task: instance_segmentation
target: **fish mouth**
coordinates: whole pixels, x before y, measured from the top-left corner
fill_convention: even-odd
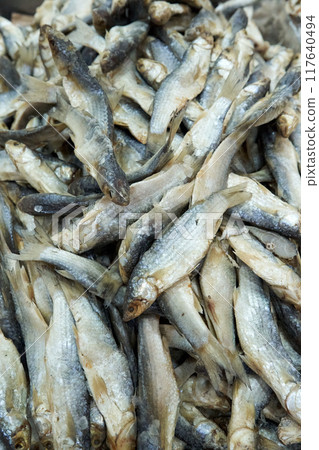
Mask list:
[[[140,315],[147,308],[142,306],[145,305],[146,307],[146,303],[148,303],[146,299],[134,299],[134,300],[128,303],[124,310],[123,315],[123,321],[127,322],[134,319]]]

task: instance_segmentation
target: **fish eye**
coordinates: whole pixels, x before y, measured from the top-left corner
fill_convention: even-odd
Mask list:
[[[132,311],[133,313],[135,309],[134,306],[129,306],[128,308],[128,312],[132,313]]]

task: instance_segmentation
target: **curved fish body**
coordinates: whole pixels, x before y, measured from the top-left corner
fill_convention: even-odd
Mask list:
[[[227,446],[227,439],[223,430],[212,420],[207,419],[196,407],[188,403],[183,402],[180,409],[180,415],[186,422],[188,424],[182,432],[176,434],[182,439],[186,441],[192,449],[199,449],[226,450]]]
[[[218,241],[215,241],[211,246],[205,259],[204,264],[200,273],[200,284],[206,312],[216,334],[218,341],[234,355],[233,358],[237,360],[238,367],[242,366],[237,352],[235,340],[235,331],[233,311],[233,296],[236,285],[236,274],[234,266]]]
[[[30,426],[27,419],[27,402],[28,390],[25,372],[22,364],[20,361],[20,356],[15,346],[11,340],[6,338],[0,328],[0,423],[3,439],[8,443],[2,448],[19,448],[23,450],[30,448]]]
[[[265,245],[266,248],[271,251],[277,256],[283,259],[288,260],[293,259],[297,254],[297,247],[295,243],[285,237],[279,234],[254,227],[250,226],[246,228],[248,228],[249,232]]]
[[[278,318],[282,327],[286,333],[290,338],[292,344],[296,351],[300,353],[301,343],[301,318],[300,312],[296,310],[293,306],[289,304],[284,302],[271,292],[271,300]]]
[[[119,126],[127,128],[130,132],[137,140],[143,144],[147,144],[147,139],[149,123],[149,119],[146,113],[134,103],[128,100],[122,99],[120,101],[114,110],[114,123]]]
[[[6,142],[9,140],[17,141],[25,145],[29,148],[33,150],[48,144],[57,145],[61,144],[65,140],[69,137],[61,133],[65,127],[63,124],[57,125],[45,125],[40,125],[42,126],[28,128],[24,129],[20,129],[0,130],[0,146],[4,147]]]
[[[91,392],[96,404],[103,416],[107,427],[107,443],[111,449],[121,448],[126,449],[134,449],[136,434],[136,422],[133,401],[133,387],[128,362],[123,352],[118,349],[111,331],[102,318],[92,305],[89,297],[81,287],[68,283],[63,283],[62,287],[73,315],[75,323],[75,334],[79,357]]]
[[[125,237],[125,227],[133,222],[153,207],[171,187],[184,184],[188,181],[188,173],[181,165],[177,165],[168,170],[160,172],[142,181],[131,185],[131,200],[129,205],[125,207],[114,204],[109,197],[104,197],[96,202],[94,206],[79,220],[74,224],[73,229],[64,228],[57,238],[63,248],[80,253],[90,249],[95,246],[108,243],[117,240],[122,236]],[[78,237],[78,242],[74,242],[73,235],[74,231]]]
[[[281,136],[269,127],[265,127],[262,132],[261,137],[266,161],[277,183],[278,196],[293,206],[300,210],[301,206],[301,193],[300,186],[301,182],[298,167],[297,155],[294,147],[290,140]]]
[[[152,426],[158,428],[158,441],[160,448],[171,449],[174,437],[180,399],[170,354],[160,333],[159,322],[159,317],[152,315],[140,317],[138,324],[138,353],[139,357],[138,366],[139,379],[138,392],[138,410],[139,436],[140,442],[143,438],[143,434],[150,434]],[[140,448],[145,448],[140,444]]]
[[[133,49],[137,47],[143,40],[146,36],[149,26],[146,22],[140,21],[136,21],[124,26],[115,26],[111,28],[106,37],[106,47],[101,56],[101,67],[104,74],[114,69],[119,65],[120,65]]]
[[[114,296],[121,284],[121,279],[116,269],[110,270],[96,261],[87,259],[56,247],[50,244],[32,243],[26,243],[23,250],[21,250],[20,255],[15,255],[16,259],[45,262],[67,272],[72,278],[76,280],[88,290],[104,299],[108,299]]]
[[[73,207],[87,206],[91,203],[102,196],[100,194],[72,197],[74,196],[68,195],[51,194],[32,194],[24,196],[17,204],[18,208],[23,212],[36,216],[40,216],[51,215],[57,213],[59,213],[62,209],[68,207],[66,212],[70,212]]]
[[[32,290],[28,277],[24,268],[20,268],[18,262],[16,262],[14,272],[9,274],[16,309],[17,317],[20,323],[26,349],[26,357],[30,382],[30,411],[42,444],[45,445],[53,445],[51,420],[52,420],[52,415],[47,388],[47,384],[45,364],[45,346],[46,334],[48,326],[37,307],[32,296],[29,294]]]
[[[268,60],[262,69],[263,74],[271,80],[270,89],[271,93],[273,91],[281,77],[285,76],[286,70],[292,59],[294,55],[294,51],[288,48],[279,45],[271,45],[267,50],[264,55],[264,59]]]
[[[159,299],[159,303],[161,308],[165,314],[192,346],[194,351],[203,362],[215,390],[220,391],[219,367],[225,368],[229,373],[233,374],[234,370],[231,363],[231,354],[217,340],[209,330],[202,319],[194,304],[194,294],[190,286],[190,282],[188,276],[167,290]]]
[[[270,302],[263,289],[262,282],[246,265],[241,265],[239,271],[239,286],[237,294],[235,298],[235,313],[237,329],[240,343],[245,355],[245,361],[249,367],[257,373],[272,389],[276,394],[281,404],[298,423],[300,423],[300,374],[296,370],[289,359],[282,346],[279,334],[272,316],[270,308]]]
[[[109,193],[116,204],[129,204],[129,186],[125,174],[118,164],[115,157],[111,140],[105,133],[99,121],[77,108],[74,108],[69,105],[61,97],[57,106],[50,111],[50,115],[62,121],[71,129],[75,146],[74,152],[77,157],[85,166],[87,170],[96,180],[101,190],[104,194]]]
[[[150,151],[154,153],[164,145],[167,129],[174,115],[184,108],[185,104],[197,96],[202,90],[206,80],[209,64],[209,60],[212,46],[202,38],[197,38],[186,53],[181,63],[162,83],[155,96],[152,116],[151,118],[147,145]]]
[[[161,239],[156,240],[152,246],[141,258],[133,271],[128,285],[125,311],[124,316],[125,320],[129,320],[138,316],[152,304],[161,293],[183,278],[191,272],[205,255],[219,227],[224,212],[230,207],[247,200],[250,196],[239,187],[234,189],[226,190],[213,195],[203,202],[194,206],[184,213],[164,235]]]
[[[107,96],[98,82],[90,73],[88,67],[82,57],[76,50],[72,43],[66,38],[64,34],[45,24],[42,28],[44,34],[48,40],[54,61],[59,72],[63,79],[63,86],[73,107],[77,107],[91,114],[99,123],[106,134],[111,138],[113,133],[113,119]]]
[[[33,187],[40,192],[63,194],[67,194],[67,185],[60,180],[44,161],[34,152],[26,146],[16,141],[8,141],[5,145],[6,152],[8,153],[12,161],[25,179]]]
[[[47,386],[50,393],[49,399],[52,412],[52,424],[54,448],[61,449],[90,449],[90,435],[89,420],[90,416],[89,403],[89,397],[87,389],[87,383],[79,359],[74,331],[74,321],[58,277],[54,283],[48,287],[53,301],[53,312],[47,336],[45,358],[47,382]]]
[[[163,197],[161,201],[150,211],[142,216],[135,222],[127,228],[125,237],[122,241],[119,250],[119,268],[123,282],[128,282],[130,276],[141,255],[149,248],[154,238],[160,238],[163,230],[181,211],[188,204],[192,191],[192,182],[187,184],[171,188]]]
[[[257,444],[257,438],[258,434],[256,425],[256,421],[262,409],[269,400],[271,393],[270,389],[263,380],[256,375],[252,374],[248,376],[250,388],[239,380],[235,380],[233,387],[231,419],[230,420],[228,430],[228,446],[229,450],[244,448],[248,450],[252,450],[256,448]]]
[[[227,135],[233,132],[242,119],[243,115],[259,100],[265,96],[269,88],[270,81],[268,78],[264,78],[253,83],[246,85],[239,94],[234,103],[230,111],[231,116],[227,124],[225,133]]]
[[[273,231],[288,237],[300,238],[300,214],[297,209],[280,199],[260,183],[252,179],[231,173],[228,178],[228,187],[233,186],[247,181],[247,191],[252,194],[251,199],[244,204],[233,208],[232,213],[237,214],[241,219],[254,225],[268,230]]]
[[[233,101],[245,83],[245,79],[240,71],[234,70],[227,79],[219,96],[212,106],[201,114],[198,119],[185,136],[179,148],[177,156],[173,161],[182,161],[194,169],[195,173],[201,165],[208,152],[213,153],[217,147],[221,139],[225,118]]]
[[[267,282],[278,297],[292,304],[298,309],[300,309],[301,303],[301,280],[294,270],[283,262],[267,249],[256,239],[248,233],[244,233],[227,237],[238,258],[239,258],[252,269],[254,273]]]
[[[299,92],[300,88],[300,82],[301,78],[300,71],[300,66],[291,67],[279,81],[273,92],[267,95],[252,106],[245,114],[240,123],[240,125],[244,125],[247,127],[263,125],[278,117],[283,112],[291,97]]]
[[[180,60],[173,52],[168,45],[163,43],[160,39],[155,39],[150,42],[149,46],[150,48],[150,52],[154,60],[159,63],[166,67],[167,73],[170,74],[179,67]]]

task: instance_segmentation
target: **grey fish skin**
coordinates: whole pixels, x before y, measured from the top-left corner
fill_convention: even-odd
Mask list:
[[[190,44],[190,43],[186,41],[184,37],[180,32],[163,27],[159,27],[154,30],[154,34],[166,44],[167,44],[174,53],[178,59],[182,59],[184,55]]]
[[[75,196],[86,195],[97,194],[101,192],[100,188],[97,182],[92,176],[88,175],[80,178],[75,179],[68,187],[68,191],[71,195]]]
[[[10,339],[13,343],[17,349],[20,354],[24,351],[24,344],[22,336],[21,331],[20,325],[16,317],[13,300],[11,294],[9,281],[5,273],[1,269],[0,274],[0,328],[5,338]],[[4,263],[1,261],[2,265]]]
[[[270,292],[271,301],[280,322],[283,328],[291,340],[291,342],[296,351],[300,353],[301,345],[301,321],[300,312],[298,311],[292,306],[282,301],[272,292]]]
[[[256,103],[246,112],[239,125],[252,126],[259,126],[267,123],[279,116],[285,108],[291,97],[292,96],[299,92],[301,84],[300,81],[301,77],[300,72],[300,66],[298,67],[291,67],[281,79],[280,79],[273,92],[261,99]]]
[[[52,412],[52,423],[54,446],[59,449],[69,448],[86,449],[90,448],[89,420],[90,416],[89,403],[89,397],[87,389],[87,383],[79,360],[74,331],[74,321],[58,278],[54,285],[50,286],[50,292],[53,302],[53,312],[46,342],[45,362],[46,368],[47,384],[50,390],[50,400]]]
[[[226,30],[221,42],[221,48],[226,49],[233,45],[235,40],[236,34],[241,30],[247,28],[248,19],[244,9],[238,8],[231,17],[229,21],[229,25]]]
[[[227,125],[225,132],[226,135],[232,133],[240,122],[243,116],[246,112],[250,108],[259,100],[264,97],[269,89],[270,81],[268,78],[264,78],[254,83],[245,86],[238,96],[234,103],[232,113]]]
[[[281,136],[269,126],[263,128],[261,134],[261,139],[266,160],[277,183],[278,196],[293,206],[300,210],[301,205],[300,177],[295,149],[290,140]]]
[[[24,144],[31,149],[34,150],[45,145],[50,143],[55,144],[61,143],[61,141],[64,141],[63,137],[59,133],[66,127],[63,125],[40,125],[42,126],[30,128],[18,130],[0,130],[0,146],[3,147],[8,140],[12,140],[20,142]]]
[[[281,200],[262,185],[254,180],[231,173],[228,178],[228,186],[233,186],[243,182],[247,182],[247,190],[252,193],[252,199],[242,205],[232,208],[231,212],[238,215],[241,219],[250,223],[258,227],[264,228],[268,230],[273,231],[288,237],[300,238],[300,214],[295,208]]]
[[[132,50],[139,45],[139,44],[146,36],[149,26],[146,22],[137,21],[124,26],[113,26],[106,37],[106,48],[101,56],[101,68],[103,73],[107,73],[120,65]]]
[[[161,336],[159,326],[159,317],[150,315],[139,318],[138,327],[138,372],[139,376],[138,397],[138,420],[140,421],[139,432],[147,431],[153,421],[159,421],[159,442],[160,448],[164,448],[171,449],[172,445],[178,413],[179,401],[179,393],[169,352]]]
[[[154,60],[164,65],[166,68],[169,74],[171,73],[179,66],[180,62],[179,58],[176,56],[168,46],[158,39],[153,39],[150,44],[150,49]]]
[[[69,274],[87,289],[93,293],[104,299],[109,299],[113,297],[122,283],[119,275],[116,269],[108,269],[96,261],[90,260],[58,248],[46,243],[26,242],[23,250],[20,251],[20,255],[12,255],[12,257],[21,260],[41,261],[55,266],[62,270],[66,270]]]
[[[113,112],[114,116],[114,123],[119,126],[127,128],[130,132],[137,140],[143,144],[146,144],[149,124],[149,118],[147,115],[138,105],[127,99],[121,99],[116,107]]]
[[[6,338],[0,328],[0,371],[1,375],[0,382],[0,417],[1,433],[4,439],[8,443],[2,448],[19,448],[23,450],[30,448],[30,426],[27,420],[27,401],[28,389],[26,377],[22,363],[20,361],[20,356],[12,341]]]
[[[73,107],[78,107],[90,113],[101,125],[108,136],[112,137],[113,133],[113,119],[107,96],[98,82],[90,73],[88,67],[80,55],[75,49],[72,43],[66,39],[63,33],[56,31],[46,24],[42,29],[49,42],[53,57],[60,74],[64,80],[63,84],[71,103]]]
[[[193,207],[184,213],[164,235],[161,239],[156,240],[152,246],[142,257],[133,271],[128,286],[124,320],[131,320],[139,315],[152,304],[161,293],[191,272],[205,255],[213,238],[219,227],[223,213],[230,207],[246,200],[251,196],[236,188],[232,190],[225,190],[213,195],[203,202]],[[207,222],[207,214],[214,214]],[[206,225],[211,224],[208,231]]]
[[[105,421],[107,429],[107,443],[110,448],[122,448],[126,450],[134,448],[136,436],[136,420],[133,402],[133,388],[128,363],[123,352],[119,350],[110,329],[93,305],[92,298],[84,292],[82,287],[75,284],[63,282],[62,286],[75,322],[75,336],[79,357],[92,395]]]
[[[180,111],[185,105],[188,100],[191,100],[199,94],[203,88],[206,80],[210,56],[212,45],[201,38],[197,38],[186,53],[179,67],[174,70],[162,83],[155,96],[152,116],[151,118],[147,144],[149,150],[154,153],[164,145],[167,128],[172,119],[172,116]]]
[[[74,152],[77,157],[86,167],[88,171],[96,180],[102,192],[105,194],[109,193],[115,203],[125,205],[129,204],[129,184],[123,171],[118,164],[115,157],[111,140],[104,132],[100,123],[94,118],[82,111],[67,104],[65,100],[60,98],[57,105],[50,111],[50,115],[66,123],[72,131],[75,147]]]
[[[42,444],[49,445],[53,445],[51,421],[52,419],[52,414],[47,387],[47,383],[45,371],[45,344],[47,325],[40,312],[35,304],[34,299],[30,293],[32,289],[24,267],[20,268],[19,263],[16,262],[14,269],[9,275],[12,288],[12,292],[15,304],[16,312],[21,328],[26,348],[26,357],[30,382],[30,392],[29,403],[30,411]]]
[[[122,347],[127,359],[131,375],[134,390],[137,386],[137,362],[136,358],[132,344],[130,340],[130,336],[128,326],[126,323],[124,323],[120,313],[116,306],[109,305],[108,310],[110,317],[112,321],[113,331],[116,338]]]
[[[101,194],[86,196],[80,196],[74,197],[70,195],[64,195],[54,194],[48,193],[50,194],[33,194],[25,196],[17,203],[17,207],[22,211],[28,214],[36,216],[40,216],[51,215],[56,213],[60,211],[64,207],[73,205],[76,206],[88,206],[92,202],[96,200],[101,197]]]
[[[204,449],[221,450],[226,450],[227,446],[227,441],[226,436],[222,429],[216,424],[211,420],[207,419],[196,407],[188,403],[183,402],[181,406],[180,413],[183,418],[191,425],[193,429],[192,434],[195,435],[201,444],[200,448]],[[190,448],[197,448],[196,443],[195,445]],[[186,439],[184,436],[183,438],[185,441]],[[180,436],[179,432],[177,435]]]
[[[171,222],[172,218],[175,218],[188,203],[192,192],[192,183],[187,184],[171,188],[163,197],[161,201],[152,209],[147,213],[143,215],[135,222],[127,228],[125,237],[122,241],[119,251],[119,268],[121,276],[124,282],[128,282],[130,276],[141,255],[149,248],[156,234]]]
[[[111,0],[108,0],[104,2],[100,2],[96,8],[93,7],[92,12],[93,23],[94,27],[99,34],[105,36],[105,32],[114,25],[118,25],[120,21],[126,23],[125,18],[122,18],[127,1],[120,2],[113,10],[113,5]]]
[[[245,361],[250,368],[260,375],[263,380],[273,389],[282,405],[292,416],[298,422],[300,422],[300,376],[289,360],[282,346],[279,334],[272,316],[270,308],[270,302],[263,289],[261,280],[244,264],[239,268],[239,286],[237,294],[235,298],[235,313],[237,329],[240,343],[245,355]],[[262,347],[263,351],[259,351]]]

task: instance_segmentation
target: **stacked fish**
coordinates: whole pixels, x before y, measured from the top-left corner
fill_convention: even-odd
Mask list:
[[[300,447],[300,102],[300,54],[280,43],[265,40],[256,20],[253,0],[231,0],[219,3],[208,0],[182,0],[181,4],[155,0],[45,0],[26,26],[0,18],[0,245],[1,249],[0,332],[0,448],[32,449],[279,449]],[[281,2],[288,21],[298,22],[298,1]]]

